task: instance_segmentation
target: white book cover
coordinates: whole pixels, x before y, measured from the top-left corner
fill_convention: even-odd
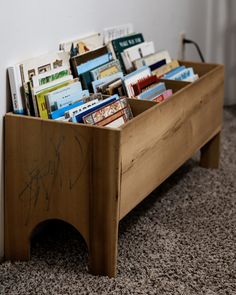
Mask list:
[[[70,56],[68,52],[60,51],[56,51],[58,52],[51,52],[44,54],[40,56],[25,60],[20,63],[21,75],[22,85],[26,82],[28,82],[33,76],[41,74],[52,70],[63,66],[70,68],[70,64],[69,62]]]
[[[125,24],[111,27],[107,28],[104,28],[103,33],[104,40],[104,44],[108,44],[111,41],[118,38],[123,37],[130,34],[134,33],[133,26],[133,24],[129,23],[130,24]]]
[[[160,61],[165,59],[167,64],[171,62],[171,58],[169,52],[167,51],[161,51],[147,56],[134,61],[133,63],[136,69],[137,69],[145,65],[150,66]]]
[[[127,71],[128,71],[133,68],[133,63],[134,61],[147,56],[155,53],[155,49],[153,41],[149,42],[144,42],[126,49],[124,51],[122,55],[123,60]]]
[[[74,79],[72,75],[68,75],[68,76],[63,77],[59,79],[53,81],[46,84],[41,85],[37,87],[34,87],[33,90],[34,95],[38,94],[43,91],[47,89],[51,88],[57,85],[61,84],[65,82],[74,80],[77,81],[77,79]]]
[[[80,113],[84,111],[90,107],[98,103],[99,101],[98,99],[94,99],[94,100],[88,102],[83,104],[83,105],[73,108],[66,112],[65,113],[65,118],[72,118]]]
[[[63,74],[65,72],[64,76],[70,75],[71,71],[69,70],[71,69],[66,66],[62,66],[62,67],[57,68],[46,72],[38,75],[33,76],[32,79],[32,83],[33,87],[39,87],[41,85],[47,84],[47,83],[46,83],[42,84],[41,81],[45,79],[45,80],[48,79],[49,81],[48,83],[53,82],[51,81],[58,80],[57,77],[58,77],[63,78],[61,77],[60,77],[60,73]],[[54,79],[50,81],[50,77],[51,78],[53,78],[54,76]],[[65,73],[67,72],[68,74]]]
[[[64,51],[69,52],[71,51],[72,46],[78,50],[78,53],[76,54],[81,54],[86,52],[87,51],[91,51],[95,49],[103,46],[103,37],[101,33],[94,32],[83,36],[82,36],[60,43],[59,48]]]
[[[21,90],[22,86],[20,72],[20,65],[18,64],[16,65],[8,68],[8,73],[10,86],[13,109],[14,113],[19,114],[24,114],[24,105],[23,96]]]

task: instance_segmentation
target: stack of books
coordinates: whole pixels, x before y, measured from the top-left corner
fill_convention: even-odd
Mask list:
[[[93,33],[84,37],[60,43],[59,51],[46,54],[35,58],[29,59],[8,68],[14,112],[18,114],[24,114],[49,119],[62,120],[111,127],[119,127],[133,117],[128,101],[125,97],[154,101],[159,103],[167,99],[173,94],[171,89],[166,89],[165,79],[194,82],[198,77],[192,69],[181,66],[177,60],[172,60],[167,51],[156,52],[153,41],[147,43],[141,33],[134,33],[131,27],[124,26],[119,31],[115,28],[105,29],[104,34],[98,33]]]

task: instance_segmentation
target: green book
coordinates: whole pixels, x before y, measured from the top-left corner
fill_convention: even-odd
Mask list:
[[[112,46],[116,56],[119,60],[121,64],[122,71],[125,73],[125,68],[121,54],[124,50],[131,47],[144,42],[144,39],[142,34],[140,33],[136,33],[134,34],[128,35],[124,37],[119,38],[112,40]]]

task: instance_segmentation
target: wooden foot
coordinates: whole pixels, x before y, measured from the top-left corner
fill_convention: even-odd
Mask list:
[[[201,151],[200,166],[205,168],[216,169],[219,167],[220,153],[220,133],[219,133],[209,141],[206,145],[202,147]]]

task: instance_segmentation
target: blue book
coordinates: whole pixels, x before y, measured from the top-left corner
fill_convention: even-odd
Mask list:
[[[84,111],[78,114],[74,117],[72,118],[72,122],[83,123],[83,117],[88,114],[114,101],[119,99],[119,96],[116,94],[112,96],[101,101],[97,104],[94,106],[92,106]]]
[[[159,83],[151,88],[150,88],[147,90],[143,92],[138,96],[140,98],[138,99],[147,100],[151,100],[157,96],[158,94],[163,93],[166,89],[165,84],[161,82],[162,83]]]
[[[84,104],[83,96],[84,97],[88,97],[90,95],[88,91],[89,90],[85,90],[83,91],[83,95],[81,99],[81,100],[78,101],[74,103],[72,103],[66,106],[56,110],[56,111],[50,113],[49,116],[52,119],[56,119],[61,117],[64,116],[65,112],[66,112],[72,108],[79,106],[83,104]]]
[[[93,92],[96,93],[97,93],[97,86],[98,86],[105,83],[109,83],[109,82],[114,80],[117,79],[124,77],[123,72],[119,72],[117,73],[116,73],[110,76],[108,76],[98,80],[92,81]]]
[[[170,73],[165,74],[163,78],[166,79],[171,79],[171,77],[177,74],[186,68],[185,66],[180,66],[176,68],[169,72]]]
[[[113,53],[109,52],[107,54],[100,56],[94,59],[88,61],[84,63],[77,66],[77,71],[78,75],[80,75],[89,71],[93,70],[93,69],[98,67],[111,61],[112,59],[112,54]]]

